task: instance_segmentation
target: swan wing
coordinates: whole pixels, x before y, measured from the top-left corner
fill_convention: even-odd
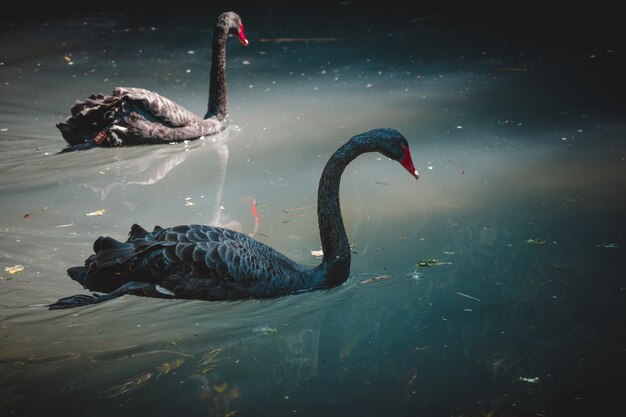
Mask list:
[[[159,94],[149,90],[138,88],[116,87],[112,95],[133,103],[136,107],[135,111],[152,116],[146,118],[150,119],[155,118],[172,127],[181,127],[196,123],[202,120],[200,117],[173,101]]]
[[[290,292],[294,284],[303,280],[304,268],[270,247],[249,237],[245,234],[222,228],[202,225],[183,225],[164,229],[158,227],[152,232],[136,239],[132,242],[138,255],[132,263],[136,275],[144,277],[149,274],[165,288],[181,298],[212,299],[225,299],[273,296],[277,293]]]

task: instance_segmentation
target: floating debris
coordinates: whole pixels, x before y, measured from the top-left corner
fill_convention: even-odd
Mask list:
[[[12,275],[14,275],[24,270],[26,268],[22,265],[18,264],[17,265],[6,267],[5,266],[4,271]]]
[[[185,200],[185,206],[194,206],[198,203],[193,202],[191,197],[186,197]]]
[[[87,213],[86,212],[85,216],[92,217],[98,217],[103,215],[106,211],[105,209],[100,209],[98,210],[93,212]]]
[[[527,242],[526,243],[531,245],[538,246],[544,245],[548,243],[546,240],[540,239],[529,239],[525,241]]]
[[[410,23],[416,23],[425,21],[431,19],[435,18],[438,15],[434,14],[428,14],[430,15],[426,15],[411,19],[410,18]]]
[[[463,297],[464,297],[480,302],[481,300],[477,298],[464,293],[458,292],[455,293]]]
[[[541,378],[537,377],[519,377],[519,380],[525,382],[532,383],[530,384],[535,384],[539,382]]]
[[[54,227],[57,228],[61,228],[70,227],[74,225],[74,224],[72,221],[71,223],[63,224],[50,224]]]
[[[362,281],[361,284],[367,284],[382,280],[388,279],[393,277],[390,275],[380,275],[382,276],[378,276]]]
[[[266,326],[260,326],[255,328],[251,331],[254,333],[258,333],[266,335],[269,335],[278,333],[278,329],[277,328],[273,328]]]
[[[417,346],[410,350],[412,351],[409,352],[416,352],[426,350],[430,348],[429,344],[428,346],[423,347]]]
[[[215,367],[218,361],[218,355],[222,352],[223,348],[216,348],[204,354],[198,362],[196,370],[199,374],[205,374],[215,369]]]
[[[283,209],[283,212],[288,213],[292,212],[293,211],[299,211],[308,209],[310,207],[295,207],[297,208]]]
[[[29,213],[24,214],[23,217],[24,218],[28,218],[32,215],[40,213],[42,213],[48,210],[48,207],[44,207],[40,209]]]
[[[220,384],[212,384],[212,386],[215,392],[219,394],[223,394],[226,390],[228,387],[228,383],[222,383]]]
[[[142,372],[133,378],[123,383],[117,385],[111,388],[107,392],[108,398],[115,398],[126,395],[133,392],[142,387],[154,376],[152,372]]]
[[[161,365],[156,368],[157,373],[157,377],[167,374],[172,371],[180,367],[184,363],[185,359],[178,357],[171,361],[162,363]]]
[[[598,244],[597,247],[606,248],[615,249],[613,248],[617,248],[620,246],[616,243],[601,243],[603,244]]]
[[[310,251],[311,255],[317,257],[323,257],[323,250],[314,250]]]
[[[451,262],[442,262],[436,259],[424,259],[417,262],[416,265],[417,268],[421,268],[437,266],[447,264],[451,264]]]

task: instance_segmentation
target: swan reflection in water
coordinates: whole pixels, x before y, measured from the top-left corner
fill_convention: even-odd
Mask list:
[[[229,218],[222,211],[222,198],[227,172],[229,156],[228,141],[234,138],[240,130],[236,127],[229,126],[224,131],[206,138],[201,138],[193,143],[175,144],[171,146],[149,147],[149,153],[143,153],[140,158],[136,158],[125,160],[118,159],[122,164],[122,174],[119,180],[103,184],[85,183],[81,185],[94,192],[101,201],[105,200],[113,193],[125,190],[130,186],[148,186],[156,184],[164,179],[175,168],[182,164],[192,155],[198,152],[208,152],[215,151],[217,156],[217,164],[214,168],[217,173],[217,183],[214,201],[209,222],[212,225],[241,231],[242,227],[240,222]],[[253,233],[257,231],[257,224]]]

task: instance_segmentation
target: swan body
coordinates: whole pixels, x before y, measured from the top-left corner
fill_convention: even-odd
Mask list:
[[[305,291],[334,287],[346,281],[350,271],[350,248],[343,223],[339,202],[339,188],[341,175],[348,163],[362,153],[377,151],[398,162],[417,179],[418,175],[413,164],[407,140],[394,129],[376,129],[353,137],[336,151],[329,159],[321,176],[318,191],[318,218],[321,242],[324,256],[320,265],[310,268],[300,265],[274,249],[242,233],[223,228],[199,225],[186,225],[164,228],[157,226],[150,233],[137,224],[133,225],[126,242],[120,242],[110,237],[99,237],[94,244],[94,253],[85,261],[85,265],[68,269],[69,276],[90,290],[107,293],[99,296],[80,295],[63,298],[48,307],[58,309],[97,303],[126,294],[171,298],[186,298],[208,300],[232,300],[250,298],[269,298]]]
[[[235,12],[227,12],[219,15],[213,34],[213,41],[208,108],[204,118],[200,117],[169,99],[149,90],[138,88],[118,87],[114,89],[112,95],[94,94],[85,100],[77,100],[71,110],[71,116],[63,123],[58,123],[57,127],[70,147],[64,151],[76,150],[100,146],[122,146],[146,144],[158,144],[196,139],[202,136],[212,135],[224,130],[228,123],[228,112],[226,91],[225,64],[226,57],[225,50],[227,37],[230,32],[235,32],[242,44],[248,45],[241,19]]]

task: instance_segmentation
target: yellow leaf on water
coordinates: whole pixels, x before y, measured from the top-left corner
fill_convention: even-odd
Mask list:
[[[10,274],[16,274],[24,270],[24,266],[18,264],[13,266],[7,267],[4,268],[4,271],[9,273]]]
[[[102,216],[106,211],[105,209],[101,209],[93,212],[87,213],[86,212],[85,216],[94,217]]]
[[[213,388],[216,393],[220,394],[224,393],[227,388],[228,388],[228,384],[227,383],[223,383],[221,384],[212,384],[212,386]]]

